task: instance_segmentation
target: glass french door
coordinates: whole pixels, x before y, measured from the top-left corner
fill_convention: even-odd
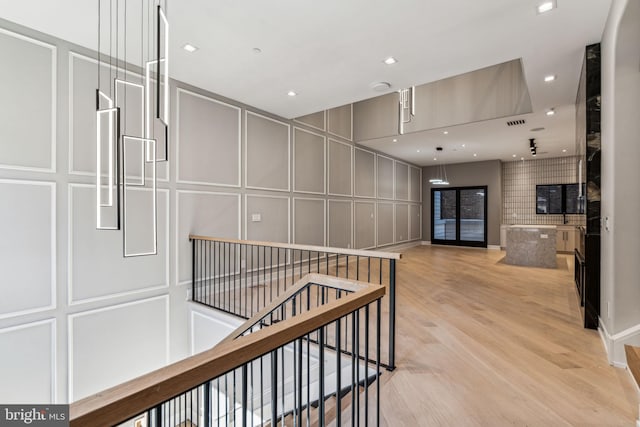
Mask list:
[[[477,187],[443,188],[431,188],[431,244],[441,244],[480,247],[487,247],[487,221],[486,217],[487,205],[487,186]]]

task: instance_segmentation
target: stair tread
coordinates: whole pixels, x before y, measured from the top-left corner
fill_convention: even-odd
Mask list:
[[[640,387],[640,347],[637,347],[629,345],[625,345],[625,351],[627,362],[628,367],[636,383]]]

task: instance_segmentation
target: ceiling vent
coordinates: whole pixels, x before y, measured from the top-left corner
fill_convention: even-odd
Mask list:
[[[523,119],[519,119],[517,120],[507,121],[506,124],[511,127],[512,126],[522,125],[525,124],[525,120]]]

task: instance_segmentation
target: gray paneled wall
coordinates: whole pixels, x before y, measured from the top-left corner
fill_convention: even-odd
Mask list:
[[[283,191],[290,191],[290,125],[281,121],[249,111],[245,111],[245,184],[247,188]]]
[[[293,243],[302,244],[324,246],[326,241],[325,232],[325,220],[326,200],[315,198],[303,198],[293,197],[294,224],[294,234]]]
[[[326,136],[295,127],[294,132],[294,192],[321,194],[326,194]]]
[[[353,192],[352,189],[352,181],[353,149],[352,145],[331,139],[329,139],[328,152],[328,181],[329,185],[328,194],[339,196],[351,196]]]
[[[352,248],[353,224],[353,202],[350,200],[328,200],[328,246],[335,247]]]
[[[177,99],[177,131],[177,180],[181,183],[206,184],[213,185],[239,187],[241,183],[240,170],[241,149],[240,108],[179,88],[176,93]],[[255,121],[250,121],[253,126]],[[269,146],[267,141],[264,145]]]
[[[0,352],[5,356],[0,371],[4,386],[0,396],[2,403],[67,403],[190,355],[187,308],[191,263],[190,234],[364,248],[374,248],[422,237],[415,225],[415,212],[420,202],[420,169],[354,145],[352,141],[352,109],[349,105],[290,121],[182,83],[171,80],[171,125],[169,163],[158,164],[157,256],[123,258],[123,238],[131,251],[147,251],[153,227],[148,214],[153,195],[147,188],[128,191],[127,233],[95,230],[95,90],[98,66],[93,52],[0,19],[0,52],[8,60],[0,69],[0,295]],[[141,97],[133,90],[127,94],[127,115],[121,125],[131,134],[141,133]],[[141,168],[127,168],[127,179],[141,179]],[[110,87],[108,66],[102,65],[102,86]],[[126,77],[135,82],[141,79],[134,68]]]
[[[395,176],[394,171],[394,162],[391,158],[381,155],[377,155],[377,197],[381,199],[394,199],[394,180]]]

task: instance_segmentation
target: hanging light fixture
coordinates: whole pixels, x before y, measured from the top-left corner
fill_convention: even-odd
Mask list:
[[[157,190],[156,163],[168,161],[169,87],[169,24],[166,16],[167,0],[98,0],[98,54],[96,104],[96,227],[100,230],[123,230],[123,253],[125,257],[157,254]],[[129,221],[126,209],[128,202],[139,204],[140,199],[147,197],[148,192],[135,192],[138,188],[151,190],[150,217],[136,224]],[[147,233],[150,240],[149,247],[143,250],[132,249],[127,237],[127,229],[150,224],[153,232]],[[131,71],[137,68],[142,71],[139,75]]]
[[[404,126],[406,123],[410,123],[415,114],[415,87],[413,86],[410,88],[402,89],[398,91],[399,93],[399,131],[398,129],[400,135],[404,134]]]
[[[439,163],[437,164],[436,173],[434,177],[429,180],[430,183],[434,185],[449,185],[446,170],[446,166],[445,166],[441,155],[436,158],[439,159]],[[444,148],[440,147],[436,147],[436,152],[442,152]]]

